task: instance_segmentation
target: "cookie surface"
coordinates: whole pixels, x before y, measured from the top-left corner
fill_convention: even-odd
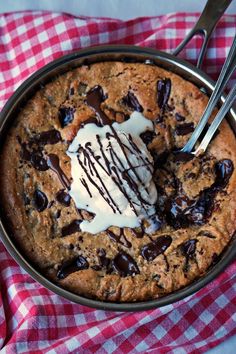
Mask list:
[[[22,109],[8,135],[1,153],[0,168],[1,204],[17,244],[24,255],[40,269],[41,273],[62,287],[81,295],[106,301],[125,302],[143,301],[163,296],[185,286],[203,275],[216,260],[229,242],[236,228],[236,139],[227,122],[223,122],[205,154],[191,159],[186,155],[175,153],[186,143],[203,112],[208,99],[197,87],[174,74],[158,67],[139,63],[105,62],[80,67],[57,78],[41,89]],[[94,235],[80,230],[81,220],[92,220],[93,215],[86,210],[78,210],[68,191],[72,182],[70,159],[66,153],[78,130],[95,119],[95,112],[87,103],[88,92],[99,86],[104,94],[100,108],[109,120],[121,123],[128,120],[133,111],[138,111],[154,123],[154,132],[147,131],[140,136],[154,159],[154,179],[157,191],[156,214],[152,220],[155,226],[155,232],[148,232],[149,223],[144,221],[140,228],[112,227]]]

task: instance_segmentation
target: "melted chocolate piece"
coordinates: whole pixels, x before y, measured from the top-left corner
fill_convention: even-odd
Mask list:
[[[188,271],[189,267],[189,259],[193,259],[195,255],[196,247],[197,240],[195,239],[191,239],[187,241],[180,245],[180,249],[183,256],[185,256],[186,260],[186,262],[183,268],[183,269],[185,272]]]
[[[41,152],[37,151],[39,152],[32,152],[31,154],[30,161],[32,166],[36,169],[40,171],[45,171],[49,169],[49,167],[46,160],[43,156]]]
[[[78,257],[72,260],[64,262],[60,268],[57,274],[57,278],[59,279],[63,279],[67,277],[70,274],[77,271],[87,269],[89,268],[89,264],[86,259],[82,256],[78,256]]]
[[[148,261],[151,261],[155,259],[158,255],[163,254],[166,250],[171,244],[172,243],[172,239],[171,236],[167,235],[165,235],[157,238],[157,239],[150,243],[142,247],[141,252],[142,257]]]
[[[47,208],[48,202],[47,196],[41,191],[38,189],[36,189],[33,195],[33,199],[35,207],[36,207],[37,211],[41,212]]]
[[[124,252],[119,252],[112,261],[112,268],[120,274],[120,276],[126,277],[127,276],[131,276],[135,274],[139,274],[140,272],[138,267],[134,259],[128,254]]]
[[[192,122],[190,123],[185,123],[177,125],[175,131],[176,135],[181,136],[187,135],[188,134],[194,131],[194,123]]]
[[[82,221],[83,220],[73,220],[71,223],[63,227],[61,233],[62,237],[63,237],[73,234],[73,233],[81,231],[80,226],[80,225]]]
[[[181,244],[180,248],[183,255],[188,258],[193,258],[195,254],[197,240],[195,239],[191,239]]]
[[[49,154],[47,163],[48,167],[52,169],[57,175],[60,181],[65,188],[68,189],[70,188],[70,182],[68,178],[62,170],[59,164],[59,159],[57,155],[53,154]]]
[[[228,159],[224,159],[216,163],[215,166],[216,179],[212,186],[201,191],[197,200],[191,200],[185,195],[178,195],[175,199],[167,201],[165,209],[166,213],[166,217],[167,223],[174,227],[176,229],[180,228],[187,227],[192,224],[201,225],[205,223],[209,219],[212,214],[214,210],[215,206],[214,200],[217,193],[226,186],[233,172],[234,167],[232,161]]]
[[[187,162],[193,159],[194,157],[194,155],[193,154],[179,151],[177,151],[173,153],[174,157],[174,161],[177,162]]]
[[[159,108],[163,110],[165,109],[169,99],[171,90],[171,80],[167,78],[160,80],[157,82],[157,101]]]
[[[233,172],[234,168],[232,161],[229,159],[223,159],[216,163],[215,168],[216,178],[215,182],[215,186],[219,188],[224,188],[227,184]]]
[[[44,145],[51,144],[55,144],[62,140],[61,135],[59,131],[55,129],[53,129],[51,130],[42,132],[36,135],[32,138],[30,139],[30,143],[32,143]]]
[[[65,192],[65,190],[60,190],[56,195],[56,200],[60,203],[68,207],[70,205],[71,197],[68,193]]]
[[[201,192],[199,198],[196,203],[191,209],[189,212],[188,219],[190,224],[194,224],[201,225],[210,217],[214,209],[214,200],[216,193],[215,187],[211,187],[206,189]]]
[[[117,235],[113,232],[109,230],[106,231],[106,232],[111,240],[118,243],[122,244],[124,247],[131,248],[132,246],[132,245],[127,239],[124,234],[124,230],[122,229],[120,229],[120,233],[121,234]]]
[[[149,131],[149,130],[145,132],[140,134],[140,137],[146,145],[150,144],[156,135],[157,134],[153,131]]]
[[[110,265],[110,259],[106,257],[106,251],[102,248],[101,248],[97,250],[98,257],[99,259],[99,263],[102,268],[106,268],[108,269]]]
[[[111,125],[113,121],[109,119],[106,115],[101,109],[101,103],[105,101],[106,97],[101,86],[96,86],[93,88],[87,93],[86,100],[87,105],[93,109],[96,114],[97,121],[99,125],[99,126],[110,125]]]
[[[128,91],[128,94],[124,97],[122,99],[122,103],[127,106],[133,110],[140,112],[143,112],[143,108],[140,104],[136,96],[130,91]]]
[[[189,225],[189,215],[192,219],[192,213],[191,215],[192,208],[195,204],[196,203],[194,200],[190,200],[186,195],[179,195],[175,198],[169,200],[166,205],[167,206],[166,211],[166,219],[168,223],[176,229],[186,227]]]
[[[44,158],[41,150],[40,147],[37,150],[35,149],[30,150],[30,147],[25,143],[21,143],[19,140],[19,142],[21,146],[21,151],[20,155],[23,160],[30,162],[32,166],[36,169],[40,171],[45,171],[49,169],[46,159]]]
[[[175,113],[175,118],[178,122],[182,122],[185,121],[185,117],[179,114],[180,113]]]
[[[72,122],[74,118],[75,108],[71,107],[60,106],[58,113],[58,118],[62,128],[63,128]]]
[[[216,197],[217,192],[224,188],[227,184],[233,172],[233,164],[231,160],[227,159],[219,161],[215,165],[215,169],[216,177],[215,181],[212,186],[203,190],[200,194],[198,199],[194,205],[189,212],[188,218],[189,222],[200,225],[207,221],[207,220],[211,215],[213,211],[215,206],[214,201],[215,195]]]

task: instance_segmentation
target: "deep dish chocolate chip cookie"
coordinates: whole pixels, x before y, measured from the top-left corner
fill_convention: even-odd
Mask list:
[[[9,132],[1,152],[0,169],[1,206],[18,247],[27,258],[48,278],[62,287],[86,297],[115,302],[143,301],[163,296],[187,285],[203,275],[218,258],[229,242],[236,228],[236,140],[227,122],[223,122],[205,154],[197,157],[179,152],[189,138],[202,114],[208,99],[197,87],[178,76],[154,65],[141,63],[101,62],[89,66],[85,65],[56,78],[38,91],[22,109]]]

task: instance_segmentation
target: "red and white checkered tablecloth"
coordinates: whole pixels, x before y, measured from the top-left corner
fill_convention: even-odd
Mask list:
[[[49,291],[32,279],[11,257],[0,242],[0,353],[100,353],[145,353],[149,352],[160,353],[203,353],[236,333],[236,263],[231,264],[220,276],[196,294],[174,304],[158,309],[137,313],[127,313],[107,312],[73,304]],[[142,18],[126,21],[103,18],[72,17],[66,14],[43,12],[22,12],[24,13],[0,14],[0,108],[23,81],[32,73],[50,61],[74,50],[89,46],[109,43],[116,44],[133,44],[151,47],[167,51],[174,49],[197,20],[199,14],[189,14],[181,13],[149,18]],[[236,28],[236,16],[223,16],[210,42],[204,68],[212,77],[216,78],[231,44]],[[183,54],[186,59],[195,62],[201,42],[198,38],[193,40]]]

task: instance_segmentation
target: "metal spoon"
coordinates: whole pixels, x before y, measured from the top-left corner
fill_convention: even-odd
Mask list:
[[[187,153],[191,153],[209,118],[218,101],[221,96],[226,85],[229,79],[235,70],[236,68],[236,34],[226,60],[222,68],[221,72],[217,81],[213,92],[203,114],[201,119],[197,125],[192,135],[189,140],[186,144],[181,151]],[[209,143],[217,128],[222,121],[224,117],[231,107],[235,99],[236,93],[236,86],[230,92],[220,110],[216,116],[198,148],[194,153],[195,154],[200,152],[200,150],[205,151]]]

